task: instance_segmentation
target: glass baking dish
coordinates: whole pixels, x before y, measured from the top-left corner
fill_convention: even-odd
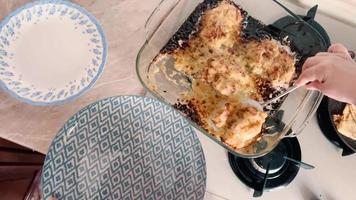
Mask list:
[[[162,0],[153,12],[145,24],[146,40],[137,57],[136,64],[136,68],[139,79],[144,87],[148,91],[159,100],[173,106],[181,96],[182,93],[190,89],[186,82],[186,78],[178,73],[174,73],[174,66],[169,60],[165,61],[166,70],[162,71],[156,62],[153,61],[170,39],[203,0]],[[255,143],[245,148],[235,150],[210,134],[196,123],[187,117],[191,124],[193,126],[232,153],[237,156],[248,158],[252,158],[262,156],[271,151],[283,137],[294,137],[301,133],[313,116],[322,99],[322,94],[316,91],[308,91],[302,87],[286,97],[281,105],[275,112],[274,119],[278,119],[278,126],[274,124],[275,128],[273,134],[264,134],[262,138]],[[249,0],[236,0],[234,2],[248,12],[249,15],[261,21],[265,24],[269,24],[286,15],[283,10],[276,5],[271,1]],[[270,9],[265,9],[275,7],[281,12],[279,13],[271,13]]]

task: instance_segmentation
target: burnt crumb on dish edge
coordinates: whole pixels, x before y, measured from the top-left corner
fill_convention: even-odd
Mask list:
[[[189,102],[185,103],[178,102],[173,105],[173,107],[183,113],[183,114],[194,122],[201,127],[202,127],[203,124],[201,119],[195,107],[192,103],[188,101]]]

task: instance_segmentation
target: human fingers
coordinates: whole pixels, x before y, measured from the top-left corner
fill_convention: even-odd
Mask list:
[[[321,64],[317,64],[319,65],[304,70],[298,79],[295,84],[298,86],[301,86],[305,85],[310,82],[318,81],[322,83],[325,79],[325,70],[323,65]]]
[[[336,44],[332,44],[328,49],[328,52],[331,53],[347,53],[348,55],[348,50],[343,44],[339,43],[334,43]]]
[[[329,53],[339,54],[338,55],[343,57],[346,58],[351,59],[351,57],[347,48],[343,45],[339,43],[338,43],[331,45],[328,50]]]
[[[311,67],[312,67],[320,63],[324,60],[325,60],[325,57],[321,56],[317,56],[318,54],[316,56],[308,58],[304,63],[303,66],[302,70],[304,71]]]

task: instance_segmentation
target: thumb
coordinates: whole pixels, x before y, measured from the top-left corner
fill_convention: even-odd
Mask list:
[[[347,48],[343,45],[339,43],[335,43],[337,44],[334,44],[329,47],[328,52],[338,54],[343,57],[346,58],[351,58],[351,57]]]
[[[334,43],[336,44],[333,44],[329,47],[328,52],[333,53],[343,53],[348,54],[348,49],[343,45],[339,43]]]

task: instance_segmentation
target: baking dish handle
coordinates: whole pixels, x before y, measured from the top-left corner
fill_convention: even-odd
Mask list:
[[[160,27],[163,22],[171,12],[177,6],[180,1],[178,0],[161,0],[158,5],[153,11],[150,15],[148,19],[147,19],[144,27],[145,33],[146,42],[150,40],[150,39],[154,34],[156,30]],[[164,11],[161,10],[165,10],[165,13],[159,13]],[[167,9],[163,9],[164,7],[168,7]],[[158,17],[158,15],[160,16],[162,17]]]
[[[284,138],[289,138],[296,137],[305,129],[316,112],[324,96],[319,91],[318,97],[313,106],[311,110],[308,114],[306,118],[303,121],[300,126],[298,126],[296,130],[292,130],[283,137]]]

